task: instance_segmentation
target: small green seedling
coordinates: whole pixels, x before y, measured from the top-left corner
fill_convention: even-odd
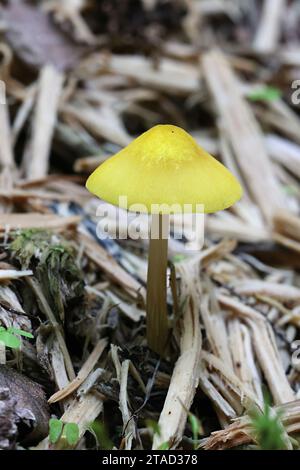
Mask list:
[[[255,440],[256,440],[261,450],[279,450],[286,449],[287,445],[284,438],[285,431],[281,420],[280,414],[272,409],[267,402],[265,402],[263,411],[257,410],[252,410],[249,414],[251,418],[251,422],[254,433]]]
[[[169,442],[165,442],[163,443],[159,446],[158,450],[163,450],[161,451],[168,450],[169,450]]]
[[[252,101],[261,101],[270,102],[278,100],[282,96],[281,91],[277,88],[270,86],[265,86],[251,92],[248,96],[248,98]]]
[[[61,420],[52,418],[49,421],[49,439],[52,444],[55,444],[59,439],[62,433],[63,427],[63,423]]]
[[[73,446],[76,445],[79,439],[79,429],[77,424],[75,423],[66,423],[63,430],[63,437],[65,436],[67,441],[69,445]]]
[[[151,430],[153,433],[153,435],[157,434],[160,438],[161,434],[161,430],[159,425],[156,421],[149,419],[147,419],[145,423],[146,423],[147,428]]]
[[[52,444],[57,444],[60,440],[63,448],[64,441],[66,441],[68,445],[72,446],[72,447],[76,445],[79,439],[79,429],[77,423],[63,423],[60,419],[51,418],[49,421],[49,439]]]
[[[160,438],[161,434],[161,430],[160,426],[156,421],[149,419],[146,421],[147,428],[151,430],[153,434],[154,435],[158,435]],[[158,450],[169,450],[169,442],[164,442],[159,446]]]
[[[202,425],[200,421],[193,413],[189,413],[188,418],[192,431],[193,441],[194,449],[197,449],[198,445],[198,441],[201,435],[205,434],[204,433]]]
[[[172,258],[172,262],[175,263],[179,263],[187,259],[187,256],[182,254],[175,254]]]
[[[96,421],[91,422],[88,428],[88,429],[95,439],[97,444],[97,447],[102,450],[112,450],[114,446],[114,445],[110,438],[106,427],[105,424],[98,420],[94,420]]]
[[[6,328],[1,326],[0,329],[0,342],[4,343],[6,347],[12,348],[13,349],[17,349],[20,347],[21,343],[20,339],[16,336],[22,336],[28,338],[33,339],[34,337],[31,333],[18,329],[12,327]]]

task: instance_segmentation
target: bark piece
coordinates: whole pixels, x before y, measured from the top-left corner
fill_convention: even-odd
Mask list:
[[[24,420],[28,427],[27,431],[23,437],[27,444],[38,440],[44,437],[48,432],[49,411],[47,402],[43,390],[39,385],[20,373],[9,367],[0,365],[0,389],[2,389],[2,395],[0,392],[0,417],[3,418],[3,413],[9,415],[11,424],[10,429],[7,430],[9,442],[3,445],[10,445],[11,438],[17,437],[17,432],[11,420],[14,414],[14,421],[15,425]],[[0,424],[0,432],[2,432],[2,428]]]

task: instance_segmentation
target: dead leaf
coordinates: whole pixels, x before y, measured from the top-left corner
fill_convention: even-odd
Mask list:
[[[75,65],[86,49],[72,42],[54,23],[51,19],[51,16],[40,9],[21,0],[17,0],[9,3],[6,7],[0,10],[0,16],[4,21],[7,27],[6,36],[7,41],[20,59],[33,68],[37,69],[47,64],[55,65],[60,70],[65,70]]]

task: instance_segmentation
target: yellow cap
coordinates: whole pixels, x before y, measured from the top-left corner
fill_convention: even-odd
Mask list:
[[[204,213],[210,213],[225,209],[234,204],[242,195],[242,188],[234,176],[219,162],[198,145],[194,139],[181,128],[171,125],[158,125],[141,135],[122,150],[101,164],[89,177],[86,184],[88,190],[102,199],[110,203],[130,210],[130,206],[141,203],[144,207],[140,211],[149,213],[156,212],[152,205],[158,204],[163,207],[159,212],[166,213],[180,212],[190,204],[191,212],[199,211],[198,205],[204,204]],[[124,199],[119,200],[120,196],[126,196],[127,204]],[[169,210],[168,206],[173,206],[173,210]],[[174,210],[174,203],[179,208]]]

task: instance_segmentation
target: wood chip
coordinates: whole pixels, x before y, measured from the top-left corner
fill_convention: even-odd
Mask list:
[[[282,20],[286,5],[286,0],[264,0],[263,5],[262,15],[256,33],[253,44],[255,50],[260,53],[268,54],[274,52],[278,44],[280,38],[281,30]]]
[[[42,68],[39,78],[37,88],[37,93],[36,104],[32,126],[32,138],[25,152],[25,176],[29,179],[41,178],[47,175],[48,171],[50,150],[57,116],[57,112],[62,89],[63,81],[64,77],[54,66],[48,65]]]
[[[265,149],[262,132],[249,106],[245,100],[241,95],[239,83],[226,58],[221,52],[214,51],[204,54],[202,63],[205,77],[222,120],[222,126],[227,134],[242,173],[249,186],[250,191],[266,219],[271,223],[273,214],[277,208],[284,207],[283,197],[268,154]]]
[[[245,280],[234,282],[232,286],[237,294],[242,295],[264,295],[282,300],[283,301],[290,301],[295,302],[300,301],[300,289],[293,286],[275,283],[259,280],[245,279]]]
[[[12,150],[11,137],[10,125],[9,121],[8,110],[6,103],[2,103],[4,104],[0,104],[0,143],[1,141],[0,150],[0,187],[6,190],[10,190],[12,187],[14,179],[15,167],[14,158]]]
[[[51,404],[61,400],[65,398],[78,389],[78,388],[84,381],[92,371],[95,366],[108,343],[107,339],[101,339],[97,343],[92,352],[81,368],[76,377],[64,388],[60,390],[51,396],[48,401]]]
[[[138,84],[163,91],[181,94],[185,94],[199,91],[199,84],[200,74],[199,70],[196,66],[174,60],[162,58],[157,65],[150,59],[137,55],[112,55],[109,57],[103,55],[95,57],[91,56],[87,63],[82,66],[83,70],[91,64],[94,69],[94,64],[98,64],[99,70],[103,70],[122,75],[134,79]]]
[[[273,222],[274,220],[274,226],[275,230],[282,234],[295,240],[300,241],[300,218],[295,215],[283,210],[275,212]]]
[[[127,385],[128,379],[129,366],[130,362],[129,360],[124,360],[121,366],[120,375],[120,392],[119,397],[120,409],[122,414],[123,426],[123,433],[125,437],[125,450],[130,450],[132,446],[133,439],[136,437],[136,433],[134,421],[131,416],[128,405]]]
[[[27,213],[22,213],[4,214],[0,214],[0,231],[26,229],[32,228],[49,229],[64,229],[70,226],[76,226],[82,218],[78,216],[62,217],[56,215],[48,214],[31,213],[29,212]]]
[[[180,441],[182,437],[184,430],[188,412],[192,403],[199,381],[200,370],[199,365],[202,342],[201,332],[199,319],[200,297],[201,289],[199,283],[199,260],[195,259],[189,263],[181,264],[178,268],[181,278],[181,282],[182,298],[188,298],[183,316],[182,325],[182,330],[180,344],[180,355],[175,365],[171,379],[166,399],[159,419],[160,435],[155,434],[153,442],[153,449],[157,450],[163,443],[168,442],[170,449],[175,448]]]
[[[0,269],[0,281],[3,280],[11,280],[33,275],[33,272],[30,270],[19,271],[10,269]]]

